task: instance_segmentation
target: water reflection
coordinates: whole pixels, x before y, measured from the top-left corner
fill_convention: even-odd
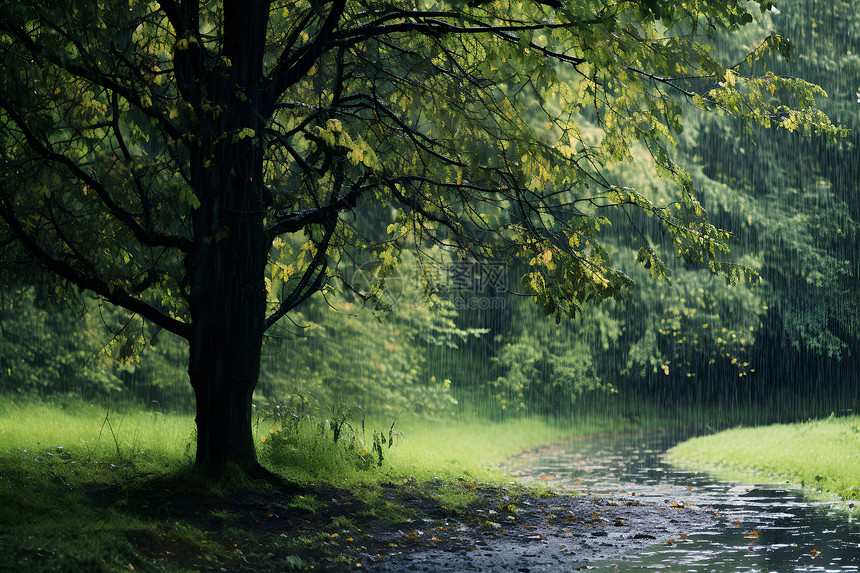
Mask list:
[[[602,564],[592,564],[596,570],[632,571],[733,572],[847,572],[860,570],[860,527],[829,511],[830,502],[805,502],[798,491],[781,485],[719,483],[697,473],[675,471],[661,460],[665,451],[686,436],[678,433],[650,433],[575,441],[517,458],[509,469],[526,481],[551,478],[557,487],[603,497],[625,496],[661,505],[668,503],[689,504],[713,510],[718,519],[708,529],[691,532],[686,537]]]

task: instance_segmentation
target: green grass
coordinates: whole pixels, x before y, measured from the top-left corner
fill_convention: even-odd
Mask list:
[[[135,510],[134,503],[146,504],[155,490],[195,494],[205,491],[225,499],[244,485],[239,481],[211,484],[193,470],[194,419],[190,415],[163,413],[131,406],[110,408],[73,400],[0,400],[0,565],[0,570],[27,571],[179,571],[158,561],[161,551],[184,558],[186,565],[204,557],[217,570],[220,563],[235,563],[243,558],[235,547],[257,547],[262,555],[275,549],[287,569],[293,565],[290,541],[280,550],[249,538],[255,534],[243,528],[237,508],[207,507],[199,509],[220,532],[203,531],[189,522]],[[408,519],[409,511],[391,500],[390,491],[405,489],[431,497],[446,510],[457,513],[489,491],[510,493],[513,504],[519,491],[497,467],[512,455],[571,437],[681,423],[646,410],[634,416],[600,414],[595,408],[564,424],[528,417],[507,421],[452,419],[427,420],[410,413],[402,416],[392,428],[392,419],[365,420],[330,411],[331,420],[301,416],[272,417],[261,412],[255,423],[257,448],[262,462],[298,488],[289,505],[303,514],[324,513],[328,498],[316,498],[315,492],[337,487],[351,491],[361,512],[338,519]],[[850,430],[856,436],[860,423],[854,418]],[[828,472],[826,481],[826,486],[836,473]]]
[[[0,447],[5,450],[12,449],[22,452],[27,451],[37,458],[49,458],[61,452],[93,462],[133,464],[139,462],[145,465],[161,461],[172,463],[179,458],[192,459],[188,447],[194,432],[193,418],[189,415],[166,415],[159,412],[126,407],[112,408],[74,400],[51,403],[36,400],[0,401]]]
[[[0,562],[2,571],[42,571],[175,571],[140,553],[140,547],[151,546],[154,553],[167,546],[173,555],[205,553],[209,559],[235,560],[232,538],[242,539],[244,534],[229,511],[214,508],[200,510],[218,520],[228,532],[221,541],[183,521],[141,518],[129,505],[145,500],[147,488],[168,487],[229,493],[229,486],[207,484],[193,469],[194,420],[190,415],[165,414],[133,407],[105,407],[72,400],[50,402],[8,399],[0,403]],[[416,418],[400,420],[395,427],[394,445],[387,444],[391,422],[367,423],[362,434],[359,422],[350,421],[355,432],[346,427],[337,443],[323,420],[308,418],[293,426],[279,427],[262,418],[255,428],[261,459],[269,467],[300,487],[320,488],[335,487],[351,490],[371,508],[369,515],[395,519],[406,514],[382,495],[385,484],[423,484],[420,489],[454,512],[475,500],[474,487],[489,483],[501,486],[511,480],[494,467],[512,454],[570,436],[570,429],[535,420],[520,420],[515,423],[446,421],[430,422]],[[313,495],[295,497],[302,510],[311,513],[320,505]],[[373,447],[373,428],[384,437],[382,466]]]
[[[427,480],[436,478],[446,480],[463,479],[464,473],[479,481],[509,480],[495,468],[512,455],[569,437],[571,430],[539,419],[521,419],[511,422],[422,422],[404,423],[402,428],[403,436],[391,450],[389,459],[392,474],[409,474],[414,477]]]
[[[325,483],[344,487],[409,478],[421,481],[437,479],[449,481],[464,480],[497,482],[506,478],[495,466],[516,453],[571,436],[569,430],[538,420],[523,419],[510,422],[416,421],[398,423],[394,429],[394,444],[388,444],[390,424],[366,424],[366,431],[346,432],[336,444],[330,432],[322,433],[316,422],[309,422],[293,429],[263,427],[260,433],[262,459],[292,480],[304,483]],[[377,452],[373,447],[374,428],[387,439],[381,446],[383,460],[380,466]]]
[[[751,428],[738,428],[683,442],[669,451],[668,460],[677,466],[708,471],[725,476],[725,472],[740,473],[739,477],[769,481],[787,481],[847,499],[860,499],[860,417],[831,417],[827,419],[791,424],[782,424]]]
[[[149,535],[155,539],[167,535],[194,545],[194,532],[180,531],[178,525],[162,525],[162,531],[156,532],[151,524],[143,523],[120,511],[121,507],[95,508],[90,499],[151,476],[175,471],[180,467],[188,467],[190,458],[186,446],[191,435],[191,419],[186,416],[166,416],[140,410],[114,411],[77,401],[45,402],[5,400],[0,406],[0,561],[11,570],[32,571],[96,572],[128,569],[129,564],[140,564],[140,559],[129,540],[133,535]]]

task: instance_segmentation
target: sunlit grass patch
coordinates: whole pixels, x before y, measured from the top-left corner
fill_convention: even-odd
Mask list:
[[[29,453],[35,458],[49,458],[59,455],[70,455],[79,460],[117,464],[135,462],[148,463],[173,460],[184,457],[190,459],[189,448],[194,429],[191,415],[166,414],[156,411],[146,411],[138,407],[122,407],[114,408],[78,401],[65,401],[49,402],[32,400],[14,403],[0,401],[0,451],[12,449]]]
[[[826,493],[836,494],[845,499],[860,499],[860,417],[851,416],[812,421],[794,424],[783,424],[752,428],[739,428],[685,441],[669,451],[668,459],[677,466],[716,471],[741,471],[773,480],[788,481]]]
[[[323,421],[309,418],[297,423],[276,427],[260,424],[258,442],[262,461],[292,480],[304,483],[325,483],[341,487],[397,482],[407,479],[416,481],[471,482],[501,483],[510,479],[496,468],[505,459],[520,452],[569,437],[570,430],[541,420],[521,419],[507,422],[436,420],[413,419],[396,423],[367,421],[352,424],[338,432],[336,440],[330,425]]]
[[[389,456],[390,472],[394,475],[410,476],[418,480],[426,480],[499,482],[510,480],[496,467],[512,455],[569,437],[570,430],[539,419],[520,419],[505,422],[473,421],[447,421],[427,422],[418,420],[402,423],[403,436]]]
[[[166,474],[188,468],[191,460],[187,446],[191,441],[192,419],[188,416],[166,415],[136,408],[116,410],[72,400],[48,402],[33,399],[0,402],[0,524],[0,562],[13,571],[62,571],[101,572],[145,565],[139,545],[149,539],[153,547],[181,537],[186,545],[198,548],[203,541],[172,531],[162,531],[128,514],[128,497],[118,496],[115,504],[102,504],[97,501],[105,496],[112,496],[148,476]]]

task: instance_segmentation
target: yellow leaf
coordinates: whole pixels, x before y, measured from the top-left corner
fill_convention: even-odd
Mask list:
[[[725,77],[726,83],[731,86],[735,86],[735,77],[734,73],[730,70],[726,70]]]

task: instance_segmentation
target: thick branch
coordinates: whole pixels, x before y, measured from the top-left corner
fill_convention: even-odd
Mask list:
[[[269,108],[278,100],[279,96],[297,82],[304,78],[314,65],[321,55],[333,47],[329,44],[329,40],[343,13],[346,5],[346,0],[334,0],[328,15],[323,23],[317,36],[312,43],[301,48],[295,53],[286,50],[282,53],[269,81]]]
[[[359,197],[367,188],[360,186],[355,186],[343,197],[323,207],[305,209],[292,212],[280,218],[268,231],[268,236],[270,240],[281,234],[297,232],[312,224],[323,224],[335,218],[339,212],[354,208]]]
[[[130,295],[122,289],[113,287],[108,283],[98,277],[86,275],[67,263],[55,257],[39,245],[27,232],[4,196],[0,197],[0,215],[17,239],[36,259],[46,269],[74,284],[82,290],[89,290],[104,298],[113,304],[127,309],[171,332],[187,339],[191,334],[190,325],[178,320],[139,298]],[[0,189],[5,196],[5,189]]]
[[[137,221],[133,214],[117,205],[103,184],[68,157],[55,151],[39,139],[22,117],[4,97],[0,96],[0,106],[16,124],[23,134],[29,145],[46,160],[65,167],[78,179],[94,190],[111,215],[128,227],[139,242],[146,245],[176,248],[187,252],[191,247],[190,241],[175,236],[159,233],[155,233],[143,228]]]
[[[184,28],[180,15],[180,11],[179,7],[174,0],[159,0],[158,5],[167,17],[169,22],[178,32]]]

